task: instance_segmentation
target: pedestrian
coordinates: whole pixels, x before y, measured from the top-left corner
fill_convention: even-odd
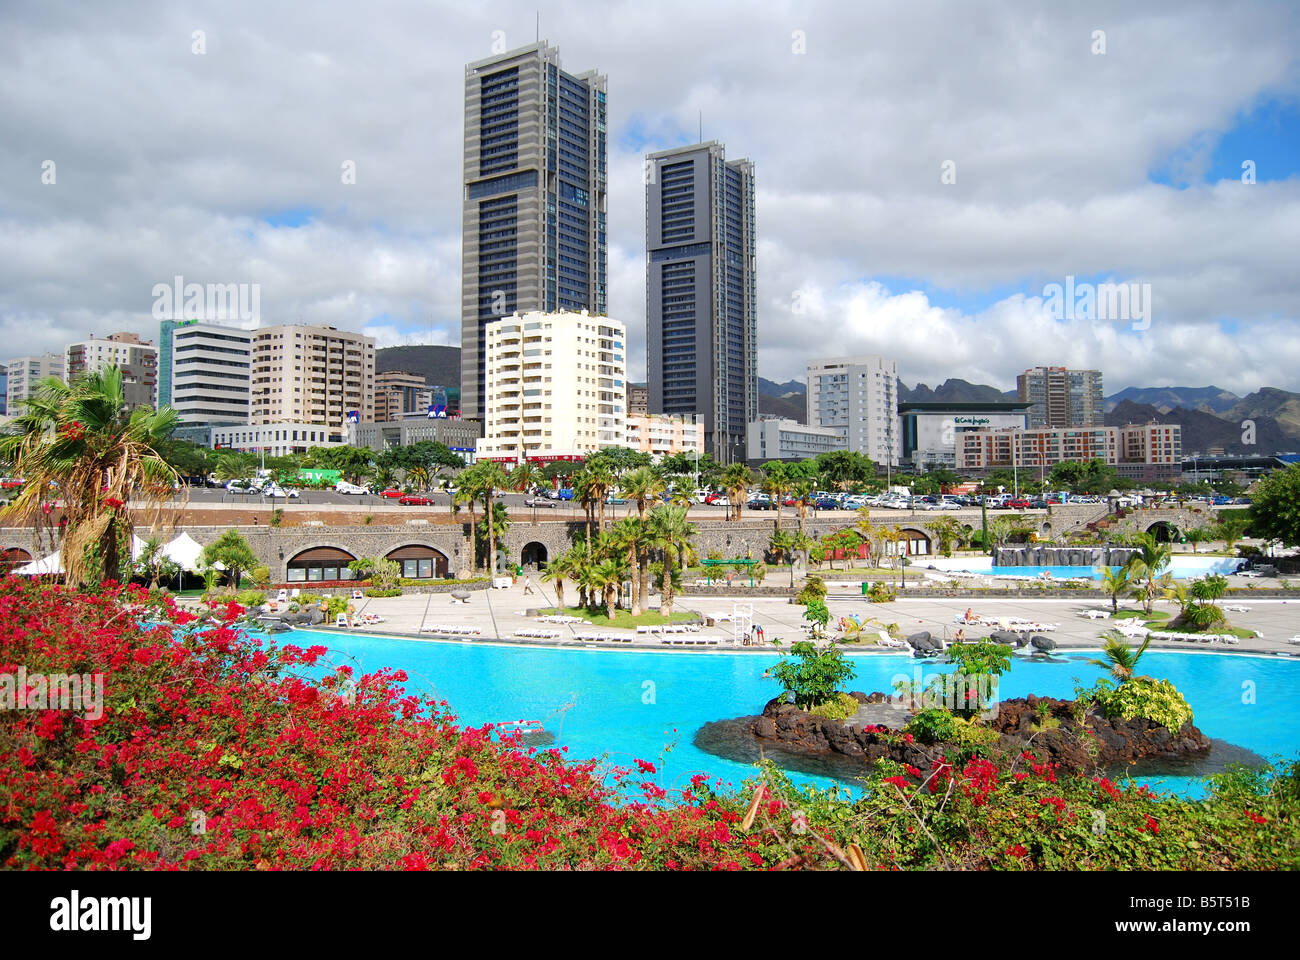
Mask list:
[[[765,637],[763,627],[760,625],[756,625],[755,629],[756,631],[756,641],[759,643],[765,642]]]
[[[523,591],[525,595],[532,594],[535,592],[532,587],[529,576],[525,575],[523,585],[524,589]]]

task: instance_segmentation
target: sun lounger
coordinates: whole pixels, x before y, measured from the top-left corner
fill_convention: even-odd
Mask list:
[[[1109,619],[1111,615],[1110,611],[1091,609],[1089,610],[1079,611],[1079,615],[1093,620],[1100,619]]]
[[[289,599],[289,595],[287,589],[282,588],[277,592],[276,601],[279,603],[287,603]]]
[[[1224,608],[1226,611],[1244,613],[1250,612],[1251,608],[1249,606],[1241,605],[1225,605]]]
[[[1300,635],[1296,635],[1288,639],[1288,644],[1295,644],[1300,645]]]
[[[336,617],[335,626],[337,627],[348,628],[350,625],[345,614],[340,613]]]

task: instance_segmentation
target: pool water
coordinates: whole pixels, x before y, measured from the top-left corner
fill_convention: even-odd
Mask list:
[[[387,666],[405,670],[409,692],[445,699],[462,724],[475,726],[507,720],[540,720],[572,759],[606,758],[611,765],[632,766],[637,758],[656,764],[664,788],[684,787],[697,772],[737,785],[754,774],[754,767],[698,750],[692,739],[704,723],[759,713],[781,688],[763,674],[780,656],[734,652],[637,652],[625,650],[537,648],[475,642],[411,640],[311,631],[277,637],[280,642],[327,645],[334,665],[350,664],[361,674]],[[1201,731],[1272,760],[1294,758],[1300,751],[1300,715],[1292,709],[1300,674],[1300,659],[1196,653],[1147,652],[1140,663],[1143,673],[1171,680],[1189,701]],[[1085,662],[1091,654],[1081,652],[1038,663],[1019,656],[1002,680],[1000,694],[1004,700],[1035,693],[1072,699],[1076,682],[1091,685],[1104,671]],[[894,680],[949,671],[951,666],[917,661],[908,655],[849,654],[858,672],[850,689],[892,692]],[[1194,776],[1139,777],[1156,789],[1197,797],[1204,791]],[[791,774],[793,780],[824,786],[853,784],[821,776]]]

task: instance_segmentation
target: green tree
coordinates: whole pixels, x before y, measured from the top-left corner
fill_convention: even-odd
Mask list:
[[[793,644],[791,650],[797,660],[783,659],[769,669],[768,673],[782,685],[787,696],[800,708],[806,710],[835,699],[842,685],[856,676],[856,669],[851,661],[844,657],[838,647],[833,644],[820,651],[813,643],[802,641]]]
[[[223,569],[230,592],[237,590],[243,573],[253,570],[259,562],[255,554],[243,536],[237,530],[227,529],[218,538],[203,549],[200,559],[201,566],[208,569],[216,569],[219,563]]]
[[[945,557],[951,557],[954,542],[961,543],[964,538],[964,529],[955,518],[947,514],[942,514],[928,521],[928,526],[935,537],[940,551]]]
[[[1130,565],[1113,568],[1104,565],[1097,568],[1098,578],[1103,591],[1109,595],[1112,601],[1112,612],[1118,612],[1118,597],[1126,596],[1134,589],[1134,582]]]
[[[773,461],[763,465],[762,469],[764,474],[761,489],[773,501],[776,512],[775,530],[780,533],[781,513],[784,499],[791,491],[794,483],[785,464],[779,461]]]
[[[1268,542],[1277,542],[1286,547],[1300,545],[1300,463],[1295,463],[1283,469],[1275,469],[1258,481],[1252,494],[1252,503],[1249,510],[1250,528],[1254,535]]]
[[[719,478],[719,482],[726,491],[730,505],[728,511],[731,519],[740,520],[743,507],[746,501],[748,487],[752,480],[752,476],[748,467],[743,463],[738,462],[729,465],[723,471]]]
[[[1172,554],[1170,545],[1158,542],[1153,534],[1145,533],[1133,537],[1133,544],[1139,551],[1129,559],[1133,579],[1138,583],[1144,611],[1149,614],[1153,603],[1159,592],[1159,578],[1163,569],[1169,565]]]
[[[852,451],[831,451],[817,455],[816,461],[818,474],[823,481],[842,490],[847,490],[855,485],[866,483],[875,478],[875,465],[871,460],[862,454]]]
[[[162,505],[172,498],[177,474],[157,452],[175,428],[178,416],[170,407],[129,409],[125,399],[121,369],[111,366],[67,383],[53,377],[41,381],[10,426],[12,432],[0,439],[0,455],[26,482],[9,506],[0,511],[0,523],[33,526],[39,535],[49,525],[52,502],[61,501],[66,530],[61,545],[65,582],[76,587],[129,576],[134,522],[127,505],[132,500],[153,511],[151,527],[161,519]]]
[[[1090,659],[1088,663],[1109,669],[1112,674],[1121,684],[1126,682],[1132,678],[1137,667],[1138,662],[1149,645],[1151,638],[1149,634],[1136,649],[1129,646],[1124,637],[1119,631],[1112,629],[1103,634],[1103,659]]]
[[[664,552],[663,572],[660,613],[671,616],[673,605],[673,585],[671,572],[677,559],[684,556],[689,547],[688,541],[698,532],[696,526],[688,521],[686,508],[672,505],[661,505],[651,511],[649,519],[649,534],[653,545]]]

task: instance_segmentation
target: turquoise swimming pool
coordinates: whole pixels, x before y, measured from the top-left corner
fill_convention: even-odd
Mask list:
[[[611,764],[630,765],[637,758],[660,767],[663,787],[685,786],[697,772],[737,785],[753,773],[753,767],[700,750],[692,739],[705,723],[758,713],[780,686],[762,675],[780,656],[740,652],[643,652],[624,650],[538,648],[476,642],[411,640],[310,631],[276,638],[304,646],[320,643],[330,648],[334,664],[349,663],[362,673],[386,666],[406,670],[411,693],[430,693],[448,702],[463,724],[474,725],[510,720],[541,720],[572,758],[607,757]],[[1143,672],[1170,679],[1184,694],[1195,712],[1195,723],[1207,734],[1271,759],[1300,754],[1300,715],[1294,709],[1296,689],[1300,689],[1300,659],[1197,653],[1147,652],[1142,662]],[[1071,698],[1077,681],[1089,685],[1103,673],[1082,652],[1039,663],[1019,657],[1001,684],[1004,699],[1033,693]],[[914,660],[908,655],[849,654],[858,671],[851,689],[890,691],[895,677],[912,678],[918,666],[926,675],[951,668]],[[1143,777],[1154,788],[1195,796],[1200,793],[1195,777]],[[840,781],[827,777],[793,774],[795,780],[827,786]]]

